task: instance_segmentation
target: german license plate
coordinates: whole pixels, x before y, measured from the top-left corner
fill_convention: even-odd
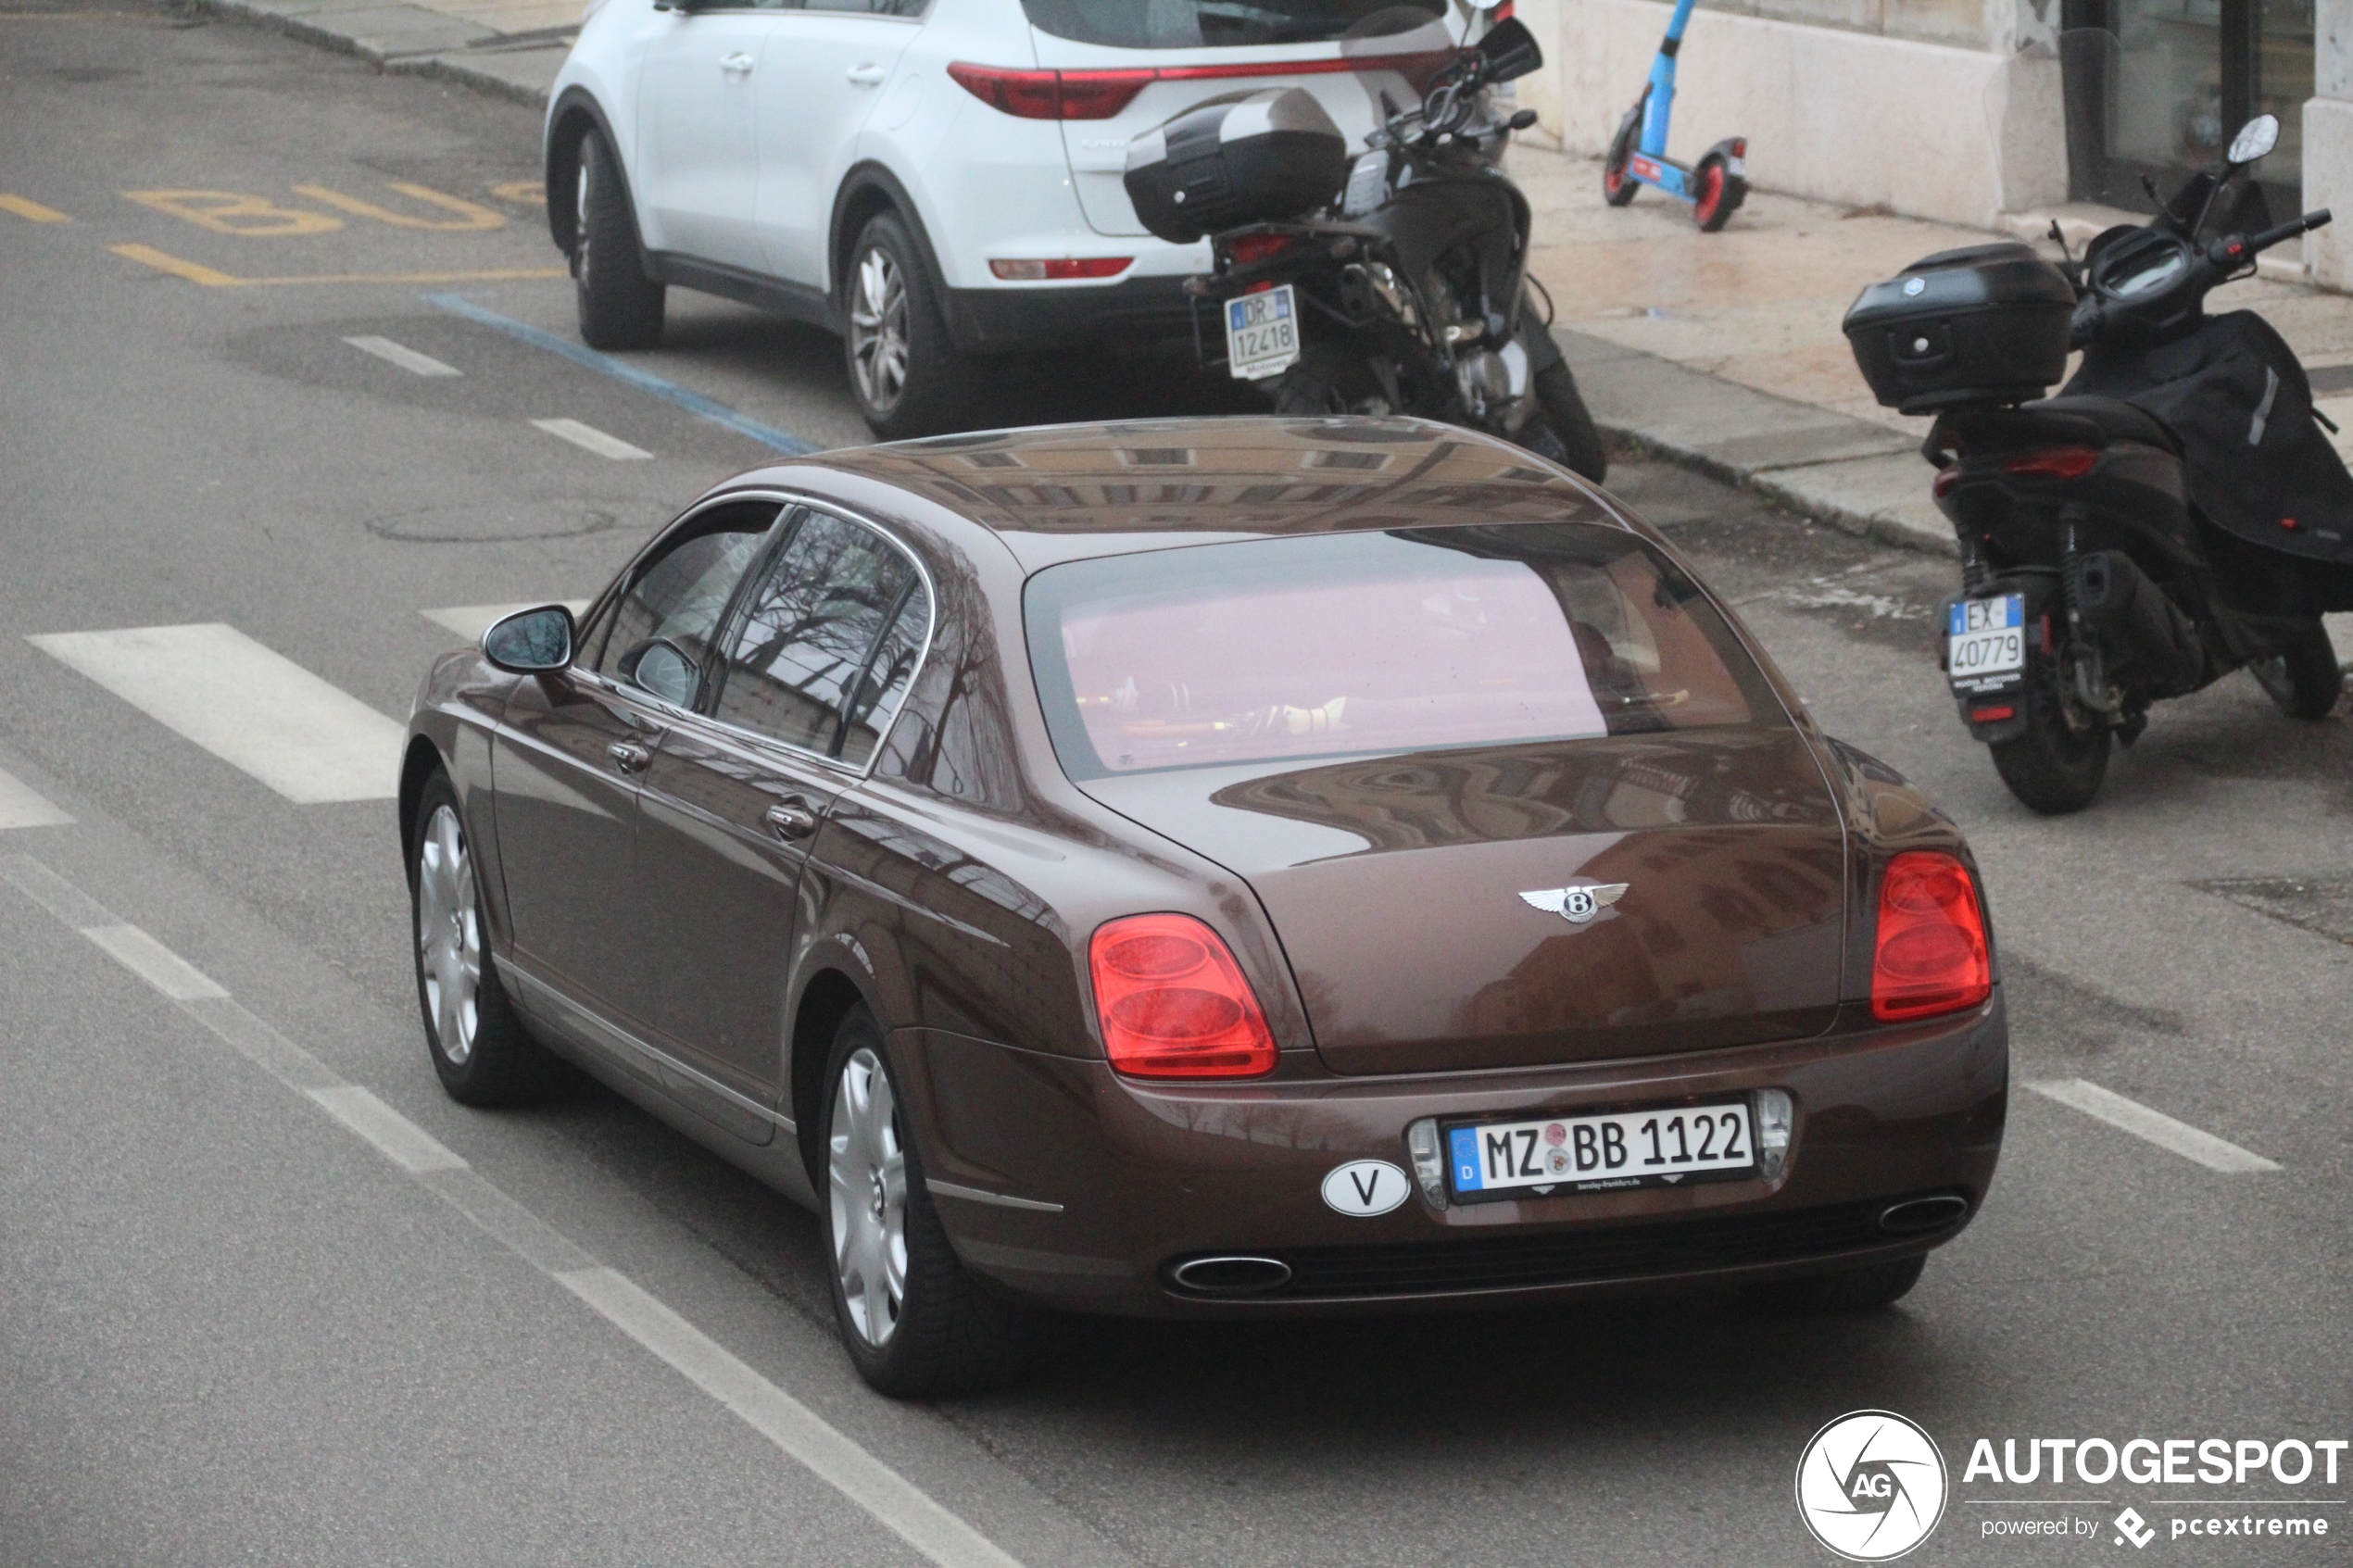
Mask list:
[[[1293,285],[1284,285],[1231,299],[1226,305],[1229,371],[1236,379],[1259,379],[1279,373],[1299,359],[1301,351]]]
[[[1955,602],[1949,610],[1947,660],[1949,680],[1956,692],[1975,695],[2005,690],[2020,682],[2025,664],[2025,633],[2022,594],[2011,594]]]
[[[1451,1191],[1466,1201],[1516,1196],[1523,1190],[1587,1192],[1751,1175],[1755,1168],[1751,1110],[1747,1101],[1455,1126],[1447,1132]]]

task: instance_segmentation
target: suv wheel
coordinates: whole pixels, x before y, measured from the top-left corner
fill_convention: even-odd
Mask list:
[[[845,352],[853,395],[869,426],[885,440],[918,436],[956,425],[968,402],[969,366],[953,352],[937,295],[908,229],[895,213],[883,213],[869,221],[851,248],[844,287]]]
[[[590,130],[579,147],[575,191],[576,210],[571,266],[575,282],[580,332],[585,343],[600,350],[627,350],[657,347],[661,338],[666,291],[663,284],[644,275],[638,232],[617,160],[599,132]]]

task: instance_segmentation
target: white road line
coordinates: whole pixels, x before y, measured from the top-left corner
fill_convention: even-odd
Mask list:
[[[373,335],[345,337],[345,343],[422,377],[459,377],[463,373],[454,367],[386,338]]]
[[[2028,1082],[2025,1087],[2219,1172],[2236,1173],[2279,1171],[2279,1164],[2219,1137],[2191,1126],[2083,1079]]]
[[[345,1084],[307,1090],[308,1097],[410,1174],[465,1168],[467,1162],[363,1086]]]
[[[928,1559],[945,1568],[1020,1568],[1014,1559],[619,1272],[598,1267],[557,1273],[554,1277],[617,1327],[730,1410],[781,1449],[841,1491]]]
[[[118,922],[82,927],[81,934],[170,999],[183,1002],[228,996],[223,988],[142,929],[128,922]]]
[[[577,1298],[941,1568],[1023,1568],[1018,1561],[623,1273],[597,1263],[592,1256],[475,1173],[465,1160],[365,1088],[343,1080],[147,935],[115,916],[37,859],[19,855],[0,858],[0,876],[171,995],[160,975],[192,977],[206,988],[181,1001],[183,1010],[233,1048],[324,1110],[481,1229]]]
[[[5,771],[0,769],[0,830],[29,828],[70,824],[74,819]]]
[[[535,420],[529,421],[536,428],[607,458],[624,460],[651,458],[653,454],[578,420],[566,418]]]
[[[537,599],[501,604],[454,607],[419,611],[423,618],[447,630],[470,643],[476,643],[491,624],[510,614],[552,603],[564,603],[576,619],[585,614],[590,600],[562,601]]]
[[[395,797],[403,726],[229,625],[208,623],[31,636],[29,641],[171,729],[296,803],[386,799]]]

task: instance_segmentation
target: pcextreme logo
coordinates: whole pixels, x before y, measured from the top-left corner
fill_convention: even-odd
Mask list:
[[[1925,1430],[1906,1418],[1886,1411],[1865,1410],[1840,1416],[1818,1430],[1806,1446],[1797,1468],[1794,1491],[1800,1514],[1810,1533],[1831,1552],[1854,1562],[1875,1562],[1895,1559],[1913,1549],[1933,1531],[1944,1512],[1949,1481],[1942,1454]]]

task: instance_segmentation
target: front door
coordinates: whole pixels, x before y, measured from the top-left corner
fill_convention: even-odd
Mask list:
[[[874,529],[821,512],[806,511],[736,612],[718,685],[696,717],[676,723],[648,773],[638,876],[648,943],[664,955],[655,990],[664,1047],[733,1093],[772,1107],[784,1098],[795,934],[811,923],[800,911],[822,901],[822,872],[810,872],[810,846],[839,793],[861,775],[887,710],[894,711],[929,624],[929,602],[910,557]]]
[[[646,217],[645,243],[650,248],[756,271],[762,264],[754,206],[759,182],[753,101],[766,41],[787,12],[767,6],[721,5],[672,12],[650,32],[639,79],[639,144],[630,175],[639,207]]]
[[[527,969],[623,1026],[650,1024],[653,1011],[643,926],[634,891],[641,785],[668,729],[699,696],[702,666],[725,608],[780,508],[770,502],[718,508],[685,522],[633,569],[631,580],[584,631],[573,669],[523,679],[510,700],[493,747],[497,829],[517,953]]]
[[[807,0],[806,7],[786,13],[768,39],[755,92],[760,158],[758,213],[767,270],[781,279],[820,289],[830,286],[826,250],[836,193],[854,157],[859,134],[887,92],[898,60],[920,23],[887,12],[894,0],[885,0],[874,9],[844,0]],[[921,6],[908,2],[898,8],[919,12]]]

